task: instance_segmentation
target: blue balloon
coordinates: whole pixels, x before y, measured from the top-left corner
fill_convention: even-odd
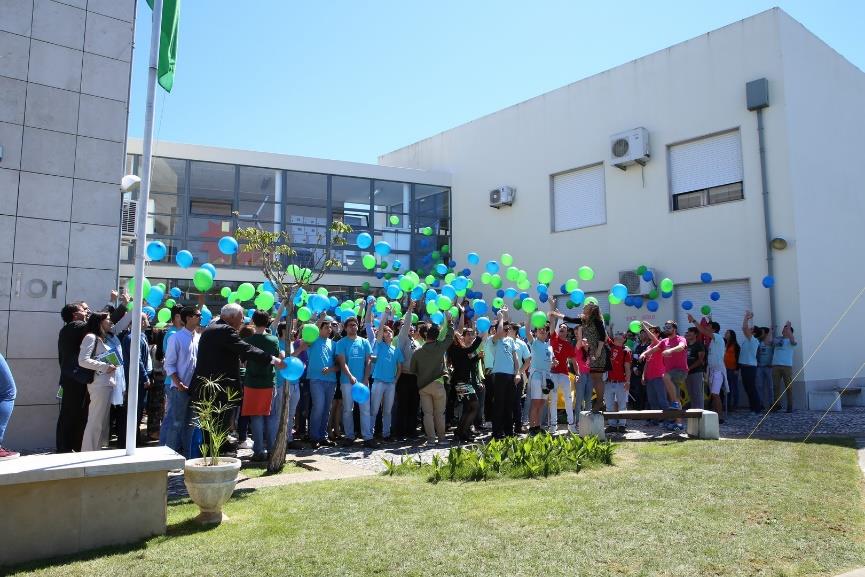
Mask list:
[[[445,318],[443,313],[439,311],[436,311],[436,312],[432,314],[430,318],[433,323],[437,325],[441,325],[444,322]]]
[[[146,300],[150,305],[154,307],[158,307],[162,302],[165,296],[164,292],[160,287],[156,286],[152,286],[147,296],[146,295]]]
[[[681,303],[682,309],[688,311],[692,309],[693,305],[692,301],[688,300],[686,300]]]
[[[356,244],[359,249],[364,250],[368,249],[372,244],[372,236],[369,234],[364,232],[359,234],[356,240]]]
[[[644,303],[642,296],[634,296],[633,301],[633,306],[639,309],[643,306],[643,301]]]
[[[402,266],[402,265],[401,261],[397,259],[391,265],[394,270],[399,270]]]
[[[376,272],[375,275],[377,279],[381,279],[383,278],[385,273],[381,272]]]
[[[423,286],[417,285],[412,290],[410,295],[412,300],[418,300],[423,296],[424,292]]]
[[[435,266],[435,270],[438,274],[443,275],[447,274],[448,270],[448,266],[443,263],[439,263]]]
[[[487,272],[491,274],[496,274],[499,270],[499,266],[497,262],[493,260],[491,260],[487,262],[485,267]]]
[[[175,299],[177,299],[181,297],[182,296],[182,292],[180,288],[176,287],[172,287],[169,292],[170,296]]]
[[[721,295],[720,294],[719,292],[715,291],[710,294],[710,299],[713,301],[717,301],[719,300]]]
[[[419,246],[423,249],[427,249],[431,247],[431,240],[428,238],[422,238],[419,242]]]
[[[425,267],[426,266],[432,263],[432,260],[430,256],[429,255],[425,255],[422,259],[422,263]]]
[[[669,298],[671,297],[673,293],[671,292],[662,292],[661,295],[664,298]]]
[[[479,263],[480,259],[478,254],[474,252],[470,252],[467,256],[467,260],[469,264],[473,265],[477,265]]]
[[[381,256],[387,256],[391,251],[391,247],[389,243],[385,241],[380,241],[375,244],[375,253]]]
[[[540,294],[544,294],[548,292],[548,288],[547,285],[543,284],[538,284],[536,288],[537,292]]]
[[[653,280],[653,276],[654,276],[651,270],[647,270],[643,272],[642,277],[644,281],[648,282]]]
[[[563,284],[560,287],[560,293],[563,294],[567,293],[566,286],[567,285]]]
[[[146,254],[148,258],[152,261],[160,261],[166,256],[167,250],[165,244],[160,241],[151,241],[146,248]]]
[[[194,258],[191,252],[187,250],[180,250],[175,256],[175,260],[176,264],[182,268],[189,268],[193,264]]]
[[[491,326],[491,322],[489,318],[481,316],[483,317],[478,318],[476,322],[476,328],[479,333],[485,333],[489,330]]]
[[[612,287],[611,293],[619,300],[624,300],[628,295],[628,289],[624,284],[618,283]],[[651,271],[645,271],[648,273]]]
[[[299,306],[303,303],[303,299],[304,299],[307,293],[305,289],[299,288],[294,297],[293,302],[294,305]]]
[[[633,304],[634,300],[632,296],[628,295],[623,301],[626,306],[633,306]]]
[[[479,315],[483,315],[488,311],[488,307],[487,303],[483,300],[478,299],[474,301],[472,305],[473,311]]]
[[[365,385],[358,382],[352,385],[351,394],[352,400],[360,404],[366,403],[370,397],[370,389]]]
[[[504,292],[504,297],[507,298],[512,299],[516,297],[518,293],[516,289],[509,287]]]
[[[456,301],[457,297],[456,291],[452,285],[444,285],[441,290],[441,294],[448,296],[452,301]]]
[[[519,295],[518,295],[521,300],[524,300],[530,296],[528,292],[520,292]]]
[[[304,371],[304,364],[298,357],[290,357],[285,359],[286,367],[279,370],[280,375],[286,380],[291,382],[299,380]]]
[[[708,272],[702,272],[700,276],[701,282],[705,283],[707,284],[712,282],[712,275]]]
[[[339,305],[339,301],[336,297],[332,296],[328,298],[330,306],[329,308],[334,308]]]
[[[762,285],[766,288],[771,288],[775,283],[775,279],[771,276],[765,276],[762,280]]]
[[[582,304],[585,299],[585,294],[583,290],[579,289],[576,289],[570,293],[570,299],[574,304],[578,305]]]
[[[467,268],[466,268],[462,270],[462,275],[466,277],[469,277],[471,274],[471,269]]]
[[[549,298],[549,297],[548,293],[540,293],[539,296],[539,300],[544,303],[548,302]]]
[[[647,303],[647,309],[651,312],[655,312],[658,310],[659,306],[657,302],[653,300]]]
[[[425,300],[429,301],[433,301],[437,300],[438,296],[437,292],[436,291],[432,289],[428,289],[425,294]]]
[[[230,236],[223,236],[218,242],[218,247],[221,253],[228,255],[232,255],[236,253],[238,249],[238,241],[234,237]]]
[[[503,298],[505,295],[505,291],[502,289],[498,289],[496,293],[496,296],[500,298]]]
[[[148,319],[152,320],[156,316],[156,312],[154,308],[150,306],[146,306],[142,307],[142,312],[143,312],[147,315]]]
[[[467,289],[468,281],[464,276],[460,276],[452,280],[452,286],[457,290],[462,290]]]
[[[401,293],[401,290],[399,286],[395,284],[391,284],[387,289],[386,293],[388,297],[393,300],[398,299]]]
[[[437,279],[432,283],[432,286],[438,288],[440,285],[440,281],[441,280]]]
[[[276,290],[272,283],[268,280],[266,280],[262,283],[262,287],[264,291],[272,293],[276,293]]]
[[[212,264],[208,262],[201,265],[200,269],[201,268],[205,269],[211,272],[212,277],[215,279],[217,275],[216,270],[216,268]]]
[[[448,263],[448,266],[452,268],[456,266],[457,264],[455,260],[451,259]]]
[[[200,326],[205,327],[212,321],[213,316],[211,312],[204,306],[201,310]]]
[[[518,333],[520,337],[520,338],[525,339],[526,337],[526,329],[524,326],[520,326]]]

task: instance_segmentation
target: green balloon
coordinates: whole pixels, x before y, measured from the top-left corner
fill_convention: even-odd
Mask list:
[[[520,271],[516,267],[510,266],[506,271],[506,279],[512,282],[516,282],[519,278]]]
[[[501,261],[502,265],[507,266],[511,266],[513,263],[513,257],[509,254],[504,252],[501,256]]]
[[[411,324],[415,324],[418,322],[419,318],[417,314],[413,313],[412,312],[411,319]]]
[[[228,297],[231,293],[232,292],[230,287],[226,286],[225,286],[221,289],[220,293],[223,298],[228,298]]]
[[[388,303],[387,299],[383,297],[379,297],[376,301],[374,307],[377,312],[382,313],[387,309]]]
[[[637,334],[641,331],[642,327],[642,323],[638,320],[634,320],[630,322],[629,327],[630,332]]]
[[[327,297],[328,295],[328,291],[326,287],[319,287],[316,292],[321,296]]]
[[[605,313],[602,315],[605,323],[607,324],[611,323],[610,322],[611,317],[609,313]]]
[[[425,282],[428,286],[429,285],[433,284],[436,280],[434,276],[432,275],[427,275],[425,278]]]
[[[570,300],[569,299],[566,303],[566,307],[569,309],[573,309],[576,305]]]
[[[416,284],[412,279],[405,275],[399,282],[400,289],[407,292],[412,290],[416,285]]]
[[[396,215],[390,215],[389,220],[390,224],[395,226],[399,224],[400,220],[398,216]]]
[[[361,289],[362,288],[365,291],[369,291],[370,287],[370,286],[369,282],[365,281],[362,285]]]
[[[673,281],[669,278],[665,278],[660,282],[660,287],[662,292],[668,293],[673,291],[674,285]]]
[[[205,269],[198,269],[194,275],[193,280],[194,285],[199,291],[204,292],[208,291],[213,286],[213,277],[209,270]]]
[[[513,308],[516,310],[521,310],[522,308],[523,301],[521,299],[517,298],[513,300]]]
[[[274,306],[275,302],[275,298],[273,294],[266,291],[259,294],[255,299],[254,303],[257,309],[268,311]]]
[[[701,312],[703,315],[707,315],[711,314],[711,307],[708,305],[703,305],[701,308]]]
[[[501,309],[504,304],[503,298],[499,297],[495,297],[492,301],[492,305],[494,308]]]
[[[382,260],[379,264],[379,268],[384,269],[385,269],[388,267],[388,263],[386,260]]]
[[[452,317],[456,318],[458,314],[459,311],[457,307],[456,306],[452,306],[449,310],[448,312],[450,313]]]
[[[578,274],[581,280],[588,281],[593,279],[595,274],[592,268],[588,266],[583,266],[578,269]]]
[[[376,260],[374,255],[367,254],[363,256],[362,261],[363,266],[368,270],[374,269],[376,265]]]
[[[500,275],[498,274],[494,274],[491,278],[491,286],[494,288],[498,289],[502,287],[502,280]]]
[[[239,301],[244,302],[252,300],[255,295],[255,288],[252,284],[247,282],[239,285],[236,292],[238,297]]]
[[[303,306],[297,309],[297,314],[298,319],[302,322],[308,322],[312,317],[312,310],[305,306]]]
[[[165,302],[165,307],[169,308],[169,309],[173,308],[176,304],[176,301],[173,299],[167,299]]]
[[[658,293],[657,289],[652,289],[648,295],[648,296],[650,300],[654,300],[658,298]]]
[[[570,293],[579,288],[579,283],[576,279],[570,278],[565,283],[565,288],[566,292],[570,294]]]
[[[583,305],[592,304],[596,306],[600,305],[599,304],[598,300],[594,297],[586,297],[584,301]]]
[[[537,308],[537,304],[535,300],[531,298],[527,298],[522,301],[522,310],[527,313],[531,313],[535,312]]]
[[[550,268],[546,267],[539,270],[538,275],[538,281],[544,284],[548,284],[553,281],[554,275],[554,271]]]
[[[443,254],[448,254],[450,250],[450,248],[448,244],[446,244],[442,246],[440,250]]]
[[[492,279],[492,275],[488,272],[484,272],[481,276],[481,282],[484,284],[490,284],[490,283]]]
[[[318,339],[319,335],[319,328],[314,324],[306,324],[302,326],[301,334],[301,338],[308,344],[312,344]]]
[[[390,303],[390,304],[392,311],[395,315],[401,315],[402,311],[400,303],[398,301],[394,301]]]
[[[609,292],[608,297],[608,301],[612,304],[621,304],[622,300],[621,300],[613,294]]]
[[[454,279],[456,278],[456,274],[452,272],[449,272],[445,277],[444,279],[446,284],[451,284]]]
[[[143,285],[143,296],[146,297],[150,291],[151,287],[150,281],[144,276]],[[134,298],[135,294],[135,278],[130,278],[127,285],[129,294],[130,293]]]
[[[547,322],[547,315],[542,311],[536,311],[532,313],[530,318],[531,324],[534,328],[540,328],[545,326]]]
[[[157,312],[157,317],[158,321],[168,323],[171,319],[171,310],[167,308],[162,308]]]
[[[439,311],[439,309],[436,300],[428,300],[426,303],[426,310],[429,315],[431,315]]]
[[[439,310],[444,311],[449,310],[453,306],[453,302],[448,296],[444,295],[439,295],[437,303]]]
[[[645,273],[647,269],[648,268],[644,265],[640,265],[635,271],[635,272],[637,275],[641,275]]]
[[[432,228],[428,226],[422,229],[422,234],[425,236],[432,236],[433,232]]]
[[[440,259],[441,255],[439,252],[440,251],[433,251],[430,255],[433,261],[436,261]]]

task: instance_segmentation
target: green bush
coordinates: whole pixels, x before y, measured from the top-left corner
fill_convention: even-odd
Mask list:
[[[428,482],[437,483],[444,479],[455,481],[480,481],[498,477],[523,478],[545,477],[569,471],[578,472],[586,465],[597,464],[612,465],[614,447],[609,441],[603,442],[594,437],[581,437],[574,435],[556,436],[544,433],[524,438],[512,437],[500,440],[495,439],[472,448],[452,447],[445,460],[434,454],[431,463],[423,463],[420,458],[412,459],[405,454],[397,464],[394,460],[384,459],[386,469],[383,474],[392,476],[421,472],[427,475]]]

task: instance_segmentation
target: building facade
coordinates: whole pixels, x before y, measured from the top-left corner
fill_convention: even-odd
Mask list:
[[[135,0],[10,0],[0,4],[0,352],[7,358],[18,385],[18,396],[4,444],[20,448],[54,447],[59,375],[56,336],[62,324],[59,312],[65,302],[83,300],[96,307],[104,305],[117,281],[119,220],[121,198],[118,184],[123,172]]]
[[[335,297],[354,297],[365,281],[380,286],[382,276],[423,266],[430,253],[451,243],[449,174],[257,152],[160,142],[155,148],[147,227],[148,240],[160,240],[169,248],[166,260],[146,263],[146,276],[153,282],[164,282],[198,296],[190,280],[198,266],[182,269],[174,263],[174,254],[185,249],[193,254],[197,266],[209,261],[218,271],[214,286],[235,289],[240,282],[263,282],[259,259],[241,247],[236,255],[222,255],[217,245],[221,237],[234,234],[238,228],[256,227],[275,232],[287,232],[297,255],[284,263],[308,267],[328,250],[343,267],[332,269],[320,281]],[[360,263],[364,253],[356,247],[357,235],[367,232],[375,242],[386,241],[393,250],[372,272]],[[125,219],[121,247],[120,277],[132,277],[134,269],[134,219]],[[328,225],[338,219],[353,227],[345,246],[333,245]],[[139,172],[141,141],[131,139],[127,163],[129,173]],[[216,288],[203,297],[210,308],[218,307],[225,302]],[[134,196],[124,202],[124,214],[134,215]],[[422,234],[427,227],[433,235]]]
[[[608,311],[607,292],[629,272],[642,264],[677,283],[671,299],[660,298],[657,312],[620,305],[611,308],[614,328],[625,329],[628,319],[678,320],[680,328],[688,321],[681,303],[690,299],[696,312],[707,304],[724,329],[740,331],[745,310],[754,310],[756,324],[769,325],[769,289],[762,287],[770,249],[774,268],[777,329],[791,320],[800,344],[796,357],[797,382],[794,388],[797,408],[807,407],[807,391],[846,385],[863,360],[851,351],[865,319],[865,303],[859,301],[845,313],[865,284],[865,271],[842,256],[865,242],[861,172],[843,151],[857,150],[859,136],[865,129],[865,75],[780,9],[773,9],[489,115],[380,157],[380,164],[449,172],[452,178],[454,239],[461,251],[476,250],[484,260],[509,252],[519,267],[533,272],[549,265],[565,280],[583,264],[593,267],[597,276],[580,287],[596,295]],[[614,164],[611,135],[643,127],[649,138],[649,158],[620,170]],[[764,213],[763,183],[757,114],[746,107],[746,83],[766,78],[770,105],[762,110],[768,213]],[[514,205],[497,209],[489,207],[489,191],[503,185],[517,189]],[[766,219],[780,248],[767,248]],[[711,272],[714,283],[701,284],[701,272]]]

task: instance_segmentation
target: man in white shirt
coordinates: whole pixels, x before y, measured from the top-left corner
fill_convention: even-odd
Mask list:
[[[171,383],[168,393],[168,408],[165,418],[166,423],[165,434],[160,440],[160,444],[167,446],[188,457],[192,430],[190,426],[191,417],[189,389],[196,366],[199,335],[196,329],[200,321],[201,314],[196,308],[189,306],[183,308],[179,314],[184,325],[168,339],[164,365],[165,372]]]
[[[702,335],[711,338],[707,357],[708,373],[710,392],[710,401],[712,408],[719,416],[719,423],[723,423],[722,415],[721,391],[730,387],[727,382],[726,369],[724,358],[726,350],[726,345],[723,338],[720,334],[720,325],[714,321],[704,324],[697,322],[690,313],[687,318]]]

